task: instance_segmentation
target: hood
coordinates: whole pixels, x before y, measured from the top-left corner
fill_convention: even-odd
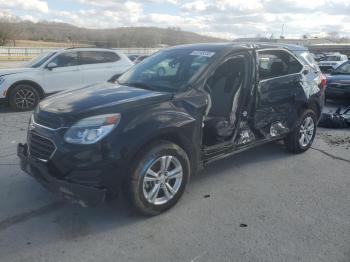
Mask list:
[[[110,83],[104,83],[102,84],[98,84],[72,91],[67,91],[50,97],[42,101],[39,105],[39,110],[49,112],[63,114],[75,115],[96,112],[108,113],[111,112],[119,112],[140,106],[165,101],[172,98],[172,93],[158,92]],[[103,112],[106,110],[110,110],[107,112]]]
[[[11,68],[7,69],[0,69],[0,76],[2,76],[14,74],[21,73],[29,71],[32,71],[36,69],[33,68]]]

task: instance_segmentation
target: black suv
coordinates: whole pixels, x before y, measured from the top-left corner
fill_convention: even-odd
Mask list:
[[[44,100],[38,105],[30,119],[27,144],[18,144],[18,151],[22,169],[34,177],[48,189],[82,205],[95,205],[115,196],[121,190],[125,191],[136,208],[146,214],[155,215],[170,208],[179,200],[191,176],[210,162],[227,157],[236,153],[270,141],[283,139],[288,150],[295,153],[305,152],[312,144],[324,99],[325,79],[307,50],[300,46],[265,44],[241,44],[223,43],[219,44],[201,44],[180,46],[160,51],[129,70],[112,83],[105,83],[58,94]]]

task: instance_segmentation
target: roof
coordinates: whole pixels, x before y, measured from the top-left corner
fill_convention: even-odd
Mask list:
[[[173,49],[197,49],[209,51],[218,51],[230,49],[255,49],[276,48],[283,48],[287,49],[291,51],[305,51],[309,50],[306,47],[298,45],[292,44],[275,43],[265,42],[250,42],[242,43],[228,42],[225,42],[221,43],[209,43],[193,44],[181,45],[173,47],[170,48]]]
[[[105,51],[116,51],[115,49],[107,48],[91,47],[68,47],[70,48],[60,49],[63,50],[67,50],[78,49],[94,51],[94,50]]]

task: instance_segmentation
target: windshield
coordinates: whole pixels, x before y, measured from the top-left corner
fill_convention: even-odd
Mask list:
[[[35,57],[26,64],[26,67],[31,68],[36,68],[40,66],[44,63],[50,58],[57,53],[55,52],[46,52],[41,54],[36,57]]]
[[[342,65],[337,68],[333,73],[334,74],[350,74],[350,63],[346,63]]]
[[[153,55],[134,67],[124,74],[118,79],[119,84],[127,85],[160,91],[164,91],[175,92],[183,90],[187,86],[190,81],[199,71],[204,69],[209,62],[215,56],[215,52],[190,50],[186,49],[187,50],[169,50],[160,52]]]
[[[323,58],[322,61],[341,61],[340,56],[327,56]]]

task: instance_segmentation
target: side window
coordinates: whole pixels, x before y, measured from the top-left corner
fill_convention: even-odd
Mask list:
[[[120,60],[120,58],[116,53],[107,51],[81,51],[80,54],[80,63],[81,65],[88,64],[110,63]]]
[[[335,70],[335,73],[344,74],[350,74],[350,63],[346,63],[342,65]]]
[[[50,61],[51,62],[55,63],[57,66],[58,67],[64,67],[75,66],[78,64],[77,60],[78,62],[77,56],[77,52],[67,52],[62,54],[61,54],[57,56]]]
[[[298,73],[302,70],[302,66],[296,58],[287,52],[283,50],[267,50],[258,52],[259,60],[259,79],[262,80],[292,74]]]

